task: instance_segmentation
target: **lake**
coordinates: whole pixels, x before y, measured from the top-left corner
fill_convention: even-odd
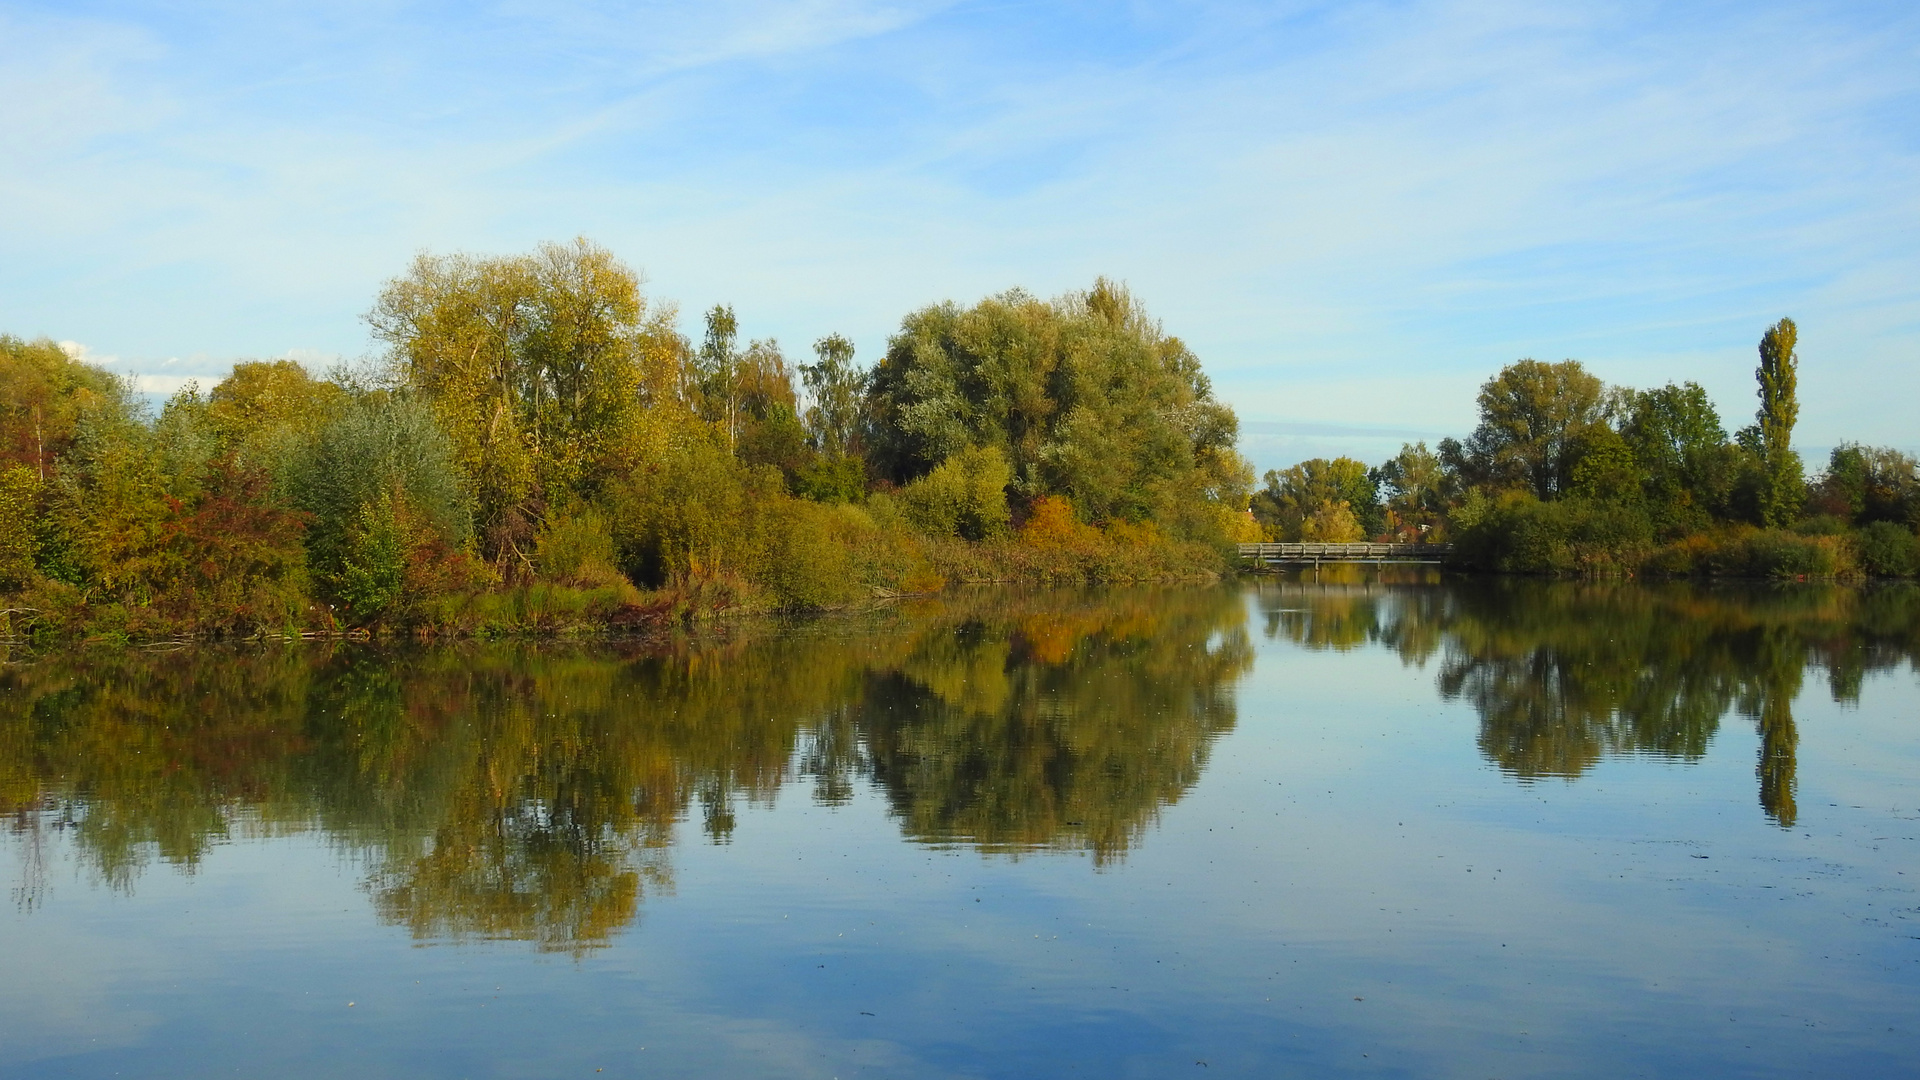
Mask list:
[[[1916,1076],[1920,1062],[1920,589],[1546,583],[1332,568],[1298,577],[1200,587],[1021,593],[984,590],[792,624],[749,622],[644,642],[214,647],[15,657],[0,673],[0,1077],[1321,1077]]]

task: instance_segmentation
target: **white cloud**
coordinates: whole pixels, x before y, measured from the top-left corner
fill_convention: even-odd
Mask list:
[[[98,354],[84,344],[70,340],[62,340],[57,343],[60,349],[72,360],[95,366],[104,367],[119,363],[120,358],[116,355],[108,355]]]

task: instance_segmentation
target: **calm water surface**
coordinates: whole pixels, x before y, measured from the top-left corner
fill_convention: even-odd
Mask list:
[[[741,626],[714,640],[634,644],[213,650],[50,658],[0,669],[0,1077],[525,1077],[1920,1076],[1920,589],[1717,589],[1351,578],[1319,581],[1093,593],[983,594],[788,627]]]

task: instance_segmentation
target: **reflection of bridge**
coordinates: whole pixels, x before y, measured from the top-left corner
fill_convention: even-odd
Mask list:
[[[1386,564],[1391,563],[1441,564],[1452,549],[1450,544],[1402,543],[1307,543],[1259,543],[1238,545],[1239,557],[1257,566],[1302,565],[1318,565],[1329,562]]]

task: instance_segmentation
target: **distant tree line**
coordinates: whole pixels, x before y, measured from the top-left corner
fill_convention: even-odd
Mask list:
[[[1783,318],[1760,339],[1755,421],[1729,436],[1714,405],[1699,384],[1684,381],[1649,390],[1607,386],[1576,361],[1518,360],[1485,382],[1478,395],[1479,424],[1466,438],[1405,445],[1395,457],[1374,468],[1351,458],[1316,459],[1266,473],[1264,487],[1252,496],[1251,511],[1268,539],[1344,541],[1377,539],[1451,541],[1465,565],[1508,572],[1632,572],[1753,576],[1910,576],[1920,570],[1920,479],[1914,458],[1897,450],[1846,443],[1833,450],[1824,470],[1810,479],[1791,439],[1798,414],[1796,326]]]
[[[745,341],[730,306],[708,310],[698,343],[680,331],[675,307],[647,299],[634,272],[603,248],[581,240],[507,257],[423,255],[382,289],[366,319],[386,351],[377,366],[316,375],[289,361],[245,361],[208,392],[189,386],[152,416],[121,380],[71,358],[52,342],[0,337],[0,587],[8,636],[79,631],[98,637],[402,628],[478,631],[605,624],[725,608],[816,608],[963,579],[1106,580],[1161,578],[1224,569],[1233,541],[1253,537],[1245,509],[1253,472],[1236,451],[1237,419],[1212,393],[1196,356],[1113,281],[1045,302],[1015,289],[966,308],[945,302],[909,314],[872,368],[861,367],[847,338],[828,333],[796,364],[773,339]]]

